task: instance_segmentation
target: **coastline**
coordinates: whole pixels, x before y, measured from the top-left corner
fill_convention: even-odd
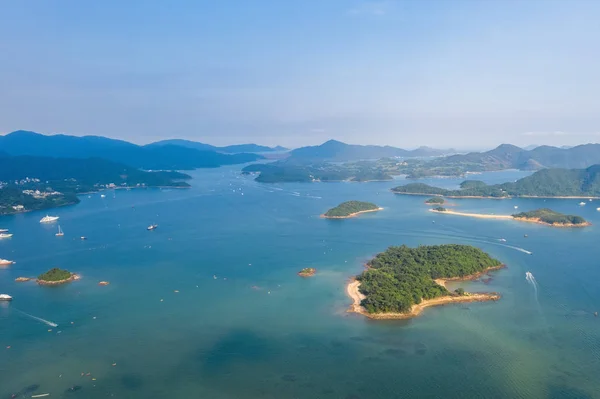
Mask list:
[[[488,219],[496,219],[513,220],[522,222],[533,223],[539,224],[551,227],[566,228],[577,228],[591,226],[592,224],[586,221],[585,223],[577,224],[567,223],[569,224],[561,223],[556,223],[554,224],[541,221],[539,218],[518,218],[511,215],[498,215],[482,214],[470,213],[458,212],[449,210],[443,211],[438,211],[434,209],[430,209],[429,211],[435,213],[443,214],[447,214],[470,217]]]
[[[352,218],[364,213],[375,212],[377,212],[382,210],[385,208],[380,207],[376,209],[374,209],[361,211],[350,214],[346,216],[327,216],[324,214],[320,215],[321,218],[330,219],[343,219]]]
[[[422,193],[416,193],[398,192],[391,190],[394,194],[405,195],[425,196],[434,197],[441,197],[459,199],[498,199],[527,198],[554,199],[600,199],[600,197],[596,196],[550,196],[518,195],[514,196],[508,195],[503,197],[483,196],[471,196],[449,195],[440,194]]]
[[[497,301],[502,297],[496,293],[467,293],[463,296],[447,296],[439,297],[428,300],[422,300],[420,304],[416,304],[412,306],[410,311],[405,313],[378,313],[372,314],[367,312],[365,308],[361,306],[361,301],[366,297],[359,291],[360,283],[358,280],[353,279],[346,287],[346,291],[348,295],[353,301],[347,312],[360,314],[371,319],[376,319],[380,320],[389,319],[408,319],[419,316],[427,307],[438,306],[454,303],[465,303],[474,302]],[[444,284],[439,284],[444,286],[446,280],[442,280]]]

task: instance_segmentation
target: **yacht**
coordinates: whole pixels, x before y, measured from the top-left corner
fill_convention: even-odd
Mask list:
[[[0,301],[11,301],[12,299],[13,298],[9,295],[5,294],[0,294]]]
[[[0,266],[9,265],[11,265],[15,263],[16,262],[5,259],[0,258]]]
[[[8,229],[0,229],[0,233],[5,233],[9,231]]]
[[[13,236],[13,234],[1,233],[0,234],[0,239],[2,239],[9,238]]]
[[[51,216],[47,215],[41,219],[40,222],[41,223],[50,223],[54,222],[60,218],[57,216]]]
[[[58,232],[55,234],[57,237],[61,237],[64,236],[64,233],[61,228],[59,224],[58,228]]]
[[[148,225],[147,230],[149,230],[150,231],[155,229],[159,226],[157,224],[153,224],[149,226]]]

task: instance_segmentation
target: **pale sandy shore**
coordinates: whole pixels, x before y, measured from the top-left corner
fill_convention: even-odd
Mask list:
[[[500,215],[484,214],[466,213],[453,211],[449,210],[444,211],[440,211],[433,209],[428,210],[435,213],[446,214],[478,218],[491,219],[499,219],[520,221],[521,222],[534,223],[552,227],[562,227],[566,228],[581,227],[591,226],[591,223],[586,221],[585,223],[575,224],[567,223],[569,224],[561,224],[557,223],[553,224],[544,222],[537,218],[518,218],[511,215]]]
[[[502,215],[482,214],[470,213],[458,212],[449,210],[443,211],[438,211],[434,209],[431,209],[428,211],[436,213],[456,215],[463,216],[479,218],[492,219],[510,219],[510,220],[514,219],[513,216],[509,215]]]
[[[421,314],[426,307],[439,306],[454,303],[466,303],[471,302],[494,301],[500,299],[500,295],[496,293],[467,293],[463,296],[448,296],[440,297],[429,300],[424,300],[419,304],[413,305],[409,313],[388,313],[372,314],[367,312],[365,308],[361,306],[361,301],[366,297],[359,291],[360,281],[352,280],[347,286],[347,294],[352,298],[353,302],[347,312],[360,314],[372,319],[407,319],[415,317]],[[442,280],[443,284],[439,285],[444,285],[445,281]]]
[[[346,216],[327,216],[324,214],[320,215],[321,218],[332,219],[343,219],[355,217],[359,215],[364,213],[375,212],[383,210],[385,208],[380,207],[376,209],[374,209],[356,212],[348,215]]]

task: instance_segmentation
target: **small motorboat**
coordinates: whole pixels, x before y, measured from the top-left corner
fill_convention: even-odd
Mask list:
[[[55,236],[60,237],[64,236],[64,233],[61,228],[59,224],[58,228],[58,232],[55,235]]]
[[[0,301],[11,301],[13,299],[10,295],[4,294],[0,294]]]
[[[11,265],[15,263],[14,261],[9,260],[0,258],[0,266],[2,266]]]
[[[80,239],[83,240],[87,240],[87,237],[83,236],[81,236]]]
[[[580,202],[579,204],[580,206],[584,206],[587,204],[584,202]]]
[[[507,240],[503,238],[500,238],[499,241],[502,242],[506,242]]]
[[[147,227],[148,232],[149,231],[156,229],[158,226],[157,224],[153,224]]]
[[[12,234],[4,233],[0,233],[0,239],[10,238],[14,235]]]

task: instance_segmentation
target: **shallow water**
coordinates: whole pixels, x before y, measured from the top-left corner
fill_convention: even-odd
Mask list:
[[[514,221],[477,219],[428,213],[423,197],[393,195],[388,189],[405,181],[388,182],[261,185],[239,174],[239,167],[195,171],[191,190],[140,190],[84,196],[80,205],[50,211],[59,216],[65,237],[54,237],[56,225],[39,225],[40,212],[0,218],[0,226],[16,234],[12,239],[0,241],[0,256],[18,263],[0,271],[0,290],[16,298],[0,307],[0,398],[19,392],[25,397],[50,391],[52,397],[93,398],[108,397],[302,398],[509,397],[538,398],[598,398],[600,363],[600,319],[592,314],[600,309],[598,227],[600,223],[599,200],[580,208],[578,200],[452,200],[461,211],[501,214],[546,207],[583,216],[595,225],[584,229],[557,229]],[[389,245],[461,243],[479,246],[508,265],[507,269],[494,273],[492,281],[457,284],[470,291],[500,291],[501,301],[428,308],[419,318],[407,321],[372,321],[345,312],[351,300],[344,295],[347,278],[360,272],[365,261]],[[322,220],[317,215],[348,199],[373,201],[386,209],[349,220]],[[33,283],[14,283],[17,276],[35,276],[55,265],[82,274],[82,280],[59,287],[40,287]],[[525,173],[511,171],[472,176],[493,183],[518,179]],[[302,267],[317,267],[317,276],[305,280],[295,275]],[[462,179],[422,180],[454,188]],[[524,277],[529,270],[538,282],[538,296]],[[20,312],[59,324],[53,328]],[[151,222],[160,225],[154,232],[145,231]],[[100,280],[111,281],[108,287],[97,286]]]

